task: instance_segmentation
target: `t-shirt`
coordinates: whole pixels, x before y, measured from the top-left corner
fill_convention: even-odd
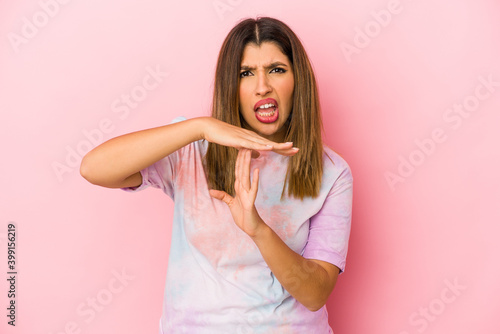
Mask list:
[[[173,223],[162,315],[160,321],[160,334],[181,333],[197,334],[292,333],[334,333],[328,323],[328,314],[325,306],[315,312],[310,311],[287,292],[269,268],[253,240],[235,224],[227,204],[210,196],[202,159],[208,147],[208,141],[198,140],[187,145],[140,171],[143,181],[140,186],[133,188],[121,188],[126,191],[140,191],[150,186],[160,189],[174,201]],[[351,223],[353,180],[350,168],[344,159],[325,145],[323,160],[324,172],[319,196],[315,198],[307,197],[303,200],[286,196],[280,201],[289,158],[271,151],[260,151],[260,158],[251,159],[251,171],[259,167],[259,183],[255,206],[262,220],[271,227],[291,249],[305,258],[322,260],[334,264],[343,272],[345,267]],[[291,270],[288,279],[297,280],[299,274],[304,275],[304,271],[296,272]],[[171,122],[185,121],[186,117],[178,117]]]

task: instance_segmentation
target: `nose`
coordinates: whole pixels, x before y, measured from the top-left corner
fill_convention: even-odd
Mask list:
[[[272,92],[272,88],[266,75],[264,74],[258,76],[257,81],[256,94],[262,96],[264,96],[269,93]]]

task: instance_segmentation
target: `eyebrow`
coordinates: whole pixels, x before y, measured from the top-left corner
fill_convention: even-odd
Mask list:
[[[266,69],[270,69],[279,66],[287,67],[287,65],[281,62],[277,61],[276,61],[264,67]],[[255,70],[255,67],[251,67],[246,65],[242,65],[240,68],[241,71],[254,70]]]

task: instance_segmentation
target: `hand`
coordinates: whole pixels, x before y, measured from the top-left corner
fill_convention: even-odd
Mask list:
[[[234,198],[225,192],[218,190],[210,189],[209,192],[212,197],[224,201],[228,206],[235,222],[238,226],[241,229],[251,237],[255,236],[260,228],[266,224],[260,217],[254,205],[258,189],[259,169],[253,170],[253,179],[250,184],[250,172],[251,150],[247,149],[239,149],[235,167],[235,196]]]
[[[271,150],[279,154],[287,156],[292,156],[298,152],[298,148],[293,148],[293,143],[276,143],[265,138],[252,131],[235,126],[211,117],[203,117],[203,122],[202,136],[205,140],[222,145],[232,147],[239,149],[245,148],[253,150],[252,157],[256,158],[260,155],[257,150],[267,151]]]

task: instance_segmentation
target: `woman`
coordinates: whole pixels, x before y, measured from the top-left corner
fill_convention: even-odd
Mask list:
[[[150,186],[161,189],[174,200],[175,208],[160,333],[334,333],[329,325],[325,304],[335,285],[338,275],[344,271],[351,220],[353,178],[349,166],[339,155],[322,143],[322,127],[316,83],[312,68],[300,41],[287,25],[276,19],[263,17],[243,20],[233,28],[226,38],[220,51],[216,70],[212,116],[187,119],[179,117],[170,124],[113,138],[88,153],[82,161],[81,175],[93,184],[130,191],[138,191]]]

